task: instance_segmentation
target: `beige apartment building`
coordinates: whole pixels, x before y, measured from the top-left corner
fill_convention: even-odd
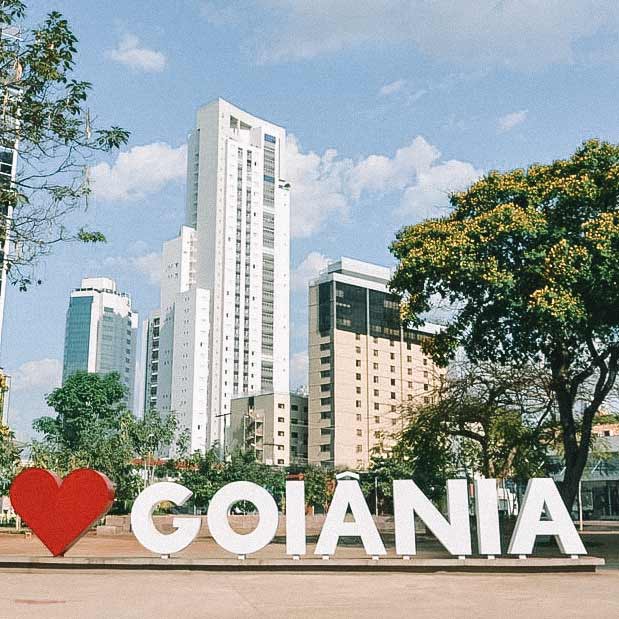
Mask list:
[[[347,258],[332,264],[309,286],[309,463],[366,470],[375,451],[388,453],[394,444],[394,435],[403,428],[402,405],[415,400],[428,403],[442,373],[421,350],[421,343],[438,331],[439,326],[427,323],[423,328],[410,329],[401,327],[399,299],[388,292],[389,268]]]
[[[227,431],[227,450],[230,452],[238,450],[255,452],[257,461],[270,465],[281,466],[288,466],[292,464],[306,464],[308,459],[308,397],[294,393],[277,393],[271,392],[237,397],[231,400],[231,414],[230,425]]]

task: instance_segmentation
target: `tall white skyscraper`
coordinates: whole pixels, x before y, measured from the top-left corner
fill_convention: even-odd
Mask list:
[[[190,432],[192,450],[213,447],[224,449],[226,428],[230,422],[232,397],[265,392],[289,392],[289,185],[286,179],[286,134],[285,129],[251,115],[223,100],[218,99],[198,110],[196,128],[189,134],[188,153],[186,223],[179,237],[164,245],[161,296],[161,308],[153,314],[146,330],[146,406],[173,412]]]
[[[198,110],[196,127],[189,137],[187,187],[186,224],[196,228],[197,262],[196,275],[197,285],[211,291],[209,351],[208,445],[224,445],[225,428],[229,424],[231,399],[235,395],[265,391],[287,392],[289,388],[289,185],[286,179],[286,132],[283,128],[251,115],[220,98]]]
[[[64,349],[63,382],[73,373],[80,370],[95,373],[104,373],[117,372],[128,390],[127,405],[131,410],[133,406],[137,327],[139,323],[138,314],[132,310],[130,295],[118,291],[114,280],[102,277],[82,279],[80,287],[71,292],[69,305],[67,313]]]
[[[143,335],[146,348],[145,361],[145,408],[152,408],[164,413],[173,413],[177,419],[179,431],[188,431],[190,438],[189,451],[204,450],[206,443],[207,415],[209,308],[210,296],[209,291],[196,286],[196,230],[190,227],[182,226],[178,237],[164,243],[162,255],[162,267],[160,308],[151,314],[144,328]]]

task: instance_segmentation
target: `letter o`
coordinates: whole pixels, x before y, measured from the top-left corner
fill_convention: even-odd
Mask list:
[[[214,495],[209,505],[207,516],[209,529],[214,539],[221,547],[230,552],[239,555],[251,554],[263,548],[271,542],[277,530],[278,522],[278,509],[275,500],[265,489],[251,482],[240,481],[227,484]],[[228,513],[231,506],[238,501],[248,501],[254,504],[259,514],[258,524],[252,532],[245,534],[239,534],[232,529],[228,520]]]

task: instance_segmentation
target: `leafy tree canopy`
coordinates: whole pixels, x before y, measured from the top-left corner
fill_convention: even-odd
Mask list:
[[[59,12],[50,12],[41,24],[33,27],[26,26],[26,5],[20,0],[4,0],[0,6],[0,81],[2,85],[2,112],[0,116],[0,156],[5,174],[9,165],[13,174],[12,182],[0,181],[1,238],[7,234],[17,250],[6,257],[10,279],[24,289],[32,282],[33,265],[57,243],[70,240],[97,242],[106,240],[101,232],[71,227],[68,216],[85,205],[91,190],[88,177],[88,168],[95,153],[105,153],[118,148],[127,142],[130,133],[119,127],[99,128],[87,102],[91,84],[75,77],[77,40],[68,23]],[[12,154],[17,149],[18,159],[13,160]]]
[[[586,141],[570,158],[502,173],[493,171],[464,191],[451,196],[452,212],[447,216],[401,229],[390,249],[400,263],[391,283],[394,291],[404,296],[404,317],[418,325],[424,312],[429,311],[435,294],[449,301],[455,307],[453,316],[445,330],[425,346],[435,359],[445,365],[461,346],[472,361],[496,361],[502,363],[538,363],[550,370],[560,415],[566,459],[566,473],[562,496],[571,506],[590,446],[592,419],[615,383],[619,359],[619,146],[596,140]],[[582,419],[574,414],[577,399],[585,399]],[[583,386],[593,381],[591,396],[582,394]]]

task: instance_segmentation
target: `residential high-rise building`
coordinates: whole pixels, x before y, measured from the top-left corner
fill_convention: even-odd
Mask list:
[[[182,428],[190,431],[192,451],[215,447],[223,451],[226,445],[226,428],[230,425],[231,399],[240,395],[288,392],[289,322],[289,186],[286,180],[286,134],[283,128],[253,116],[220,99],[198,109],[196,125],[188,140],[186,218],[180,236],[164,245],[160,308],[152,314],[145,328],[145,407],[176,414]]]
[[[82,279],[80,287],[71,292],[69,305],[67,313],[64,348],[63,382],[73,373],[80,370],[95,373],[104,373],[117,372],[128,391],[127,404],[131,410],[133,406],[136,341],[138,322],[138,314],[132,310],[130,295],[118,291],[114,280],[102,277]]]
[[[143,329],[145,352],[145,382],[144,405],[146,409],[156,409],[162,414],[173,413],[177,420],[179,431],[188,431],[190,439],[190,451],[204,451],[206,444],[207,420],[209,315],[210,299],[209,291],[196,286],[196,230],[188,226],[182,226],[178,237],[163,244],[160,308],[151,313]]]
[[[207,446],[225,445],[225,432],[230,420],[230,401],[237,395],[264,392],[288,393],[289,387],[288,365],[289,351],[289,185],[286,179],[286,133],[283,128],[249,114],[220,98],[198,110],[196,127],[189,135],[187,185],[186,224],[196,229],[196,285],[210,291],[209,373]]]
[[[389,293],[387,286],[391,274],[389,268],[346,258],[329,265],[309,287],[309,462],[322,465],[366,469],[374,452],[388,453],[394,444],[394,435],[403,425],[402,405],[416,398],[428,400],[440,377],[440,371],[420,349],[424,338],[430,338],[440,329],[437,325],[427,324],[422,328],[410,329],[403,327],[400,317],[400,303],[398,297]]]
[[[231,419],[227,438],[229,451],[253,451],[257,461],[271,465],[288,466],[292,464],[307,464],[307,436],[308,404],[307,397],[293,393],[259,393],[261,394],[233,398],[231,402]]]

